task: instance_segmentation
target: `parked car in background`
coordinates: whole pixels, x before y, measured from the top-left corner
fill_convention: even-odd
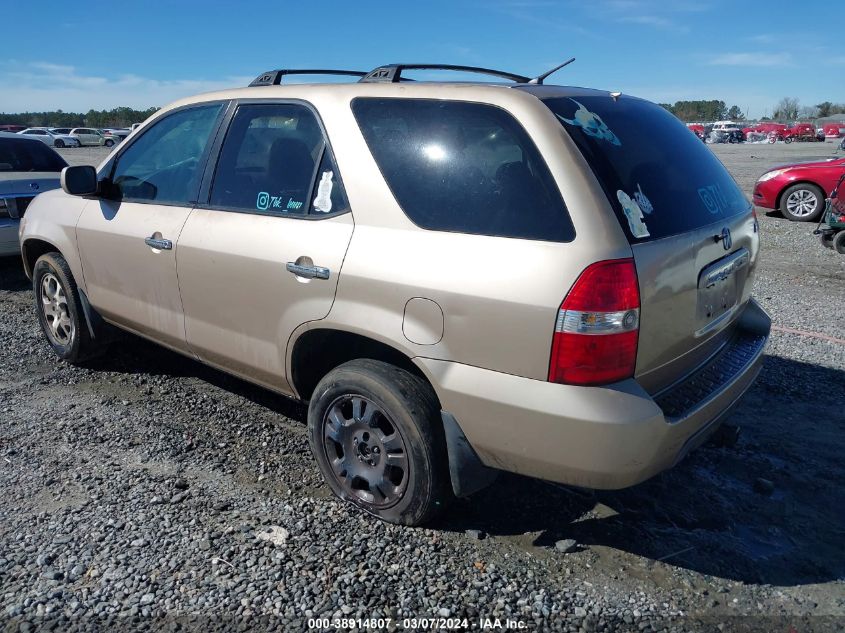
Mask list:
[[[308,438],[317,464],[335,495],[384,520],[411,525],[426,521],[458,497],[488,485],[496,469],[589,488],[629,487],[671,467],[713,433],[758,375],[771,321],[751,296],[760,243],[754,209],[720,161],[671,114],[656,104],[620,93],[550,85],[526,77],[482,69],[513,84],[401,82],[401,65],[376,68],[356,84],[279,84],[286,71],[265,72],[250,86],[183,99],[157,112],[99,167],[71,166],[62,173],[62,189],[37,198],[20,227],[24,267],[33,284],[38,321],[58,358],[75,363],[103,349],[100,319],[308,404]]]
[[[27,126],[10,124],[2,124],[0,127],[0,132],[18,132],[22,130],[27,128]]]
[[[77,138],[63,134],[57,134],[52,131],[45,128],[26,128],[16,134],[30,136],[52,147],[60,148],[67,147],[80,147],[80,143]]]
[[[836,139],[840,138],[845,137],[845,122],[841,123],[831,123],[823,125],[823,131],[826,139]]]
[[[110,136],[118,139],[118,142],[123,140],[131,134],[131,130],[123,128],[106,128],[100,130],[107,139]]]
[[[788,219],[794,221],[814,222],[819,219],[824,209],[826,197],[830,192],[845,169],[845,159],[841,158],[782,166],[768,171],[759,177],[753,192],[753,204],[768,209],[779,210]]]
[[[716,121],[712,126],[711,131],[722,132],[743,131],[739,123],[732,121],[727,120],[725,121]]]
[[[60,184],[60,172],[67,164],[64,159],[34,136],[22,135],[6,132],[0,132],[0,256],[19,255],[18,230],[20,221],[34,197],[42,192],[58,188]]]
[[[88,128],[75,128],[71,130],[70,135],[79,139],[83,146],[105,146],[110,147],[119,142],[117,138],[112,136],[106,137],[97,129]]]
[[[783,140],[785,143],[818,141],[815,125],[807,123],[797,123],[791,127],[786,129],[783,133]]]

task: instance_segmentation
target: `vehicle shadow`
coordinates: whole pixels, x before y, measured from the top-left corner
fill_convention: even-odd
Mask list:
[[[27,278],[24,272],[22,261],[20,256],[0,256],[0,291],[18,291],[25,290],[31,287],[31,283]]]
[[[307,407],[301,403],[253,384],[192,359],[166,349],[133,335],[118,333],[119,340],[111,343],[109,352],[85,362],[85,366],[92,371],[105,371],[129,374],[141,373],[154,376],[191,377],[201,380],[232,394],[239,396],[292,420],[304,424],[306,420]]]
[[[845,372],[773,356],[768,356],[759,379],[728,422],[743,427],[738,444],[730,449],[705,444],[675,468],[629,490],[588,493],[527,478],[502,474],[496,484],[467,501],[461,501],[434,526],[449,531],[481,530],[493,537],[505,537],[530,551],[540,547],[551,553],[557,539],[574,539],[582,546],[603,546],[713,576],[746,582],[787,586],[829,581],[845,577],[845,552],[840,545],[845,537],[845,466],[841,457],[845,448]]]

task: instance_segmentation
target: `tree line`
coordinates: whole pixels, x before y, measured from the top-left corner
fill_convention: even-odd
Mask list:
[[[90,127],[95,128],[126,127],[134,123],[142,122],[159,109],[154,107],[142,111],[127,107],[118,107],[110,110],[90,110],[86,113],[65,112],[61,110],[42,112],[0,113],[0,124],[21,125],[32,127]]]
[[[661,106],[685,122],[696,122],[725,120],[744,121],[746,116],[737,105],[733,105],[728,108],[726,102],[719,100],[692,100],[690,101],[678,101],[674,104],[662,103]],[[811,106],[801,106],[799,99],[792,97],[783,97],[772,109],[772,117],[765,116],[760,119],[787,122],[791,122],[799,119],[804,120],[812,120],[838,114],[845,114],[845,104],[840,104],[827,101]]]

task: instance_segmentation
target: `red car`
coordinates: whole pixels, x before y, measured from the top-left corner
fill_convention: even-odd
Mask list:
[[[824,133],[826,138],[830,138],[835,139],[845,137],[845,122],[840,123],[830,123],[823,126]]]
[[[784,142],[789,143],[796,141],[818,141],[816,128],[812,124],[804,123],[797,123],[792,127],[787,129],[783,132]]]
[[[831,192],[839,178],[845,171],[845,158],[803,163],[775,168],[761,175],[754,187],[753,198],[754,204],[764,208],[780,210],[785,217],[793,221],[817,221],[824,209],[825,198]]]

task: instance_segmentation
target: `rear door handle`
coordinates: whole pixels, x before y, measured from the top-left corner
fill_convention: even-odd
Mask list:
[[[312,265],[301,265],[294,262],[288,262],[285,269],[298,277],[309,279],[318,279],[327,280],[330,276],[330,271],[328,268]]]
[[[172,241],[165,239],[154,238],[153,236],[145,238],[145,244],[152,248],[160,250],[172,250]]]

